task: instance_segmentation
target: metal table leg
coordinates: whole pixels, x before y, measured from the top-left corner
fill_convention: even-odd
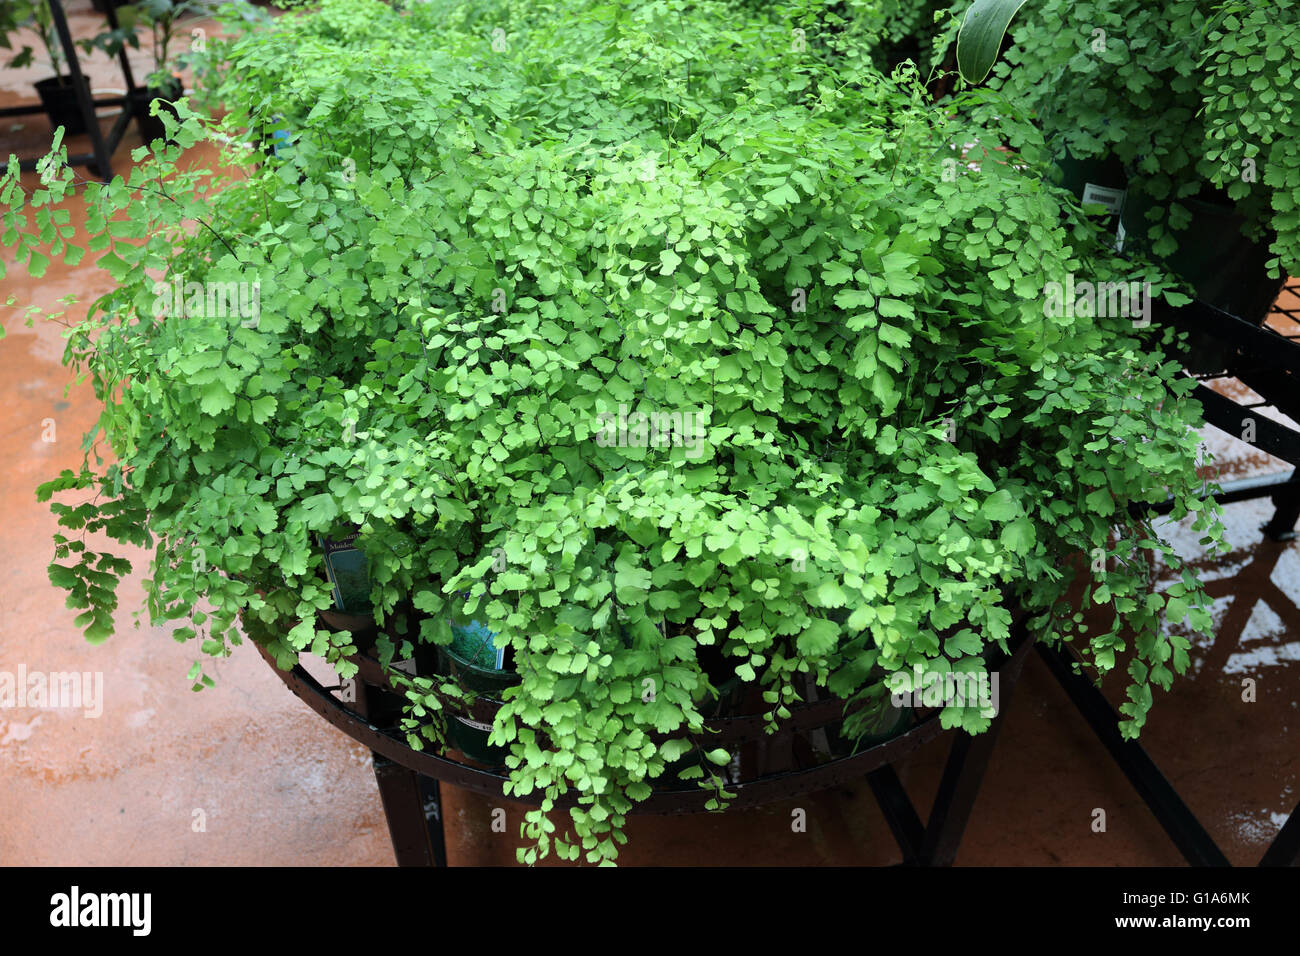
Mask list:
[[[918,862],[927,866],[950,866],[954,861],[993,752],[1012,694],[1030,647],[1034,644],[1033,637],[1025,636],[1006,665],[1001,670],[998,712],[987,731],[975,737],[963,732],[956,735],[926,827]]]
[[[1261,859],[1258,865],[1262,867],[1287,866],[1300,866],[1300,805],[1297,805],[1280,831]]]
[[[903,855],[903,865],[908,866],[917,864],[924,834],[923,824],[891,764],[887,764],[867,774],[867,782]]]
[[[1296,525],[1300,518],[1300,485],[1295,484],[1300,478],[1300,467],[1293,472],[1289,483],[1272,494],[1272,501],[1276,509],[1272,519],[1262,529],[1267,536],[1276,541],[1289,541],[1296,537]]]
[[[1231,866],[1227,859],[1142,747],[1134,741],[1123,739],[1118,728],[1119,716],[1102,693],[1086,678],[1073,672],[1070,661],[1058,650],[1039,644],[1040,655],[1079,711],[1184,857],[1194,866]]]
[[[443,817],[439,782],[406,767],[372,750],[373,768],[398,866],[447,866]],[[358,679],[351,686],[357,696],[353,707],[370,720],[386,723],[396,718],[380,696]]]
[[[62,5],[61,0],[49,0],[49,7],[53,21],[66,57],[75,92],[91,143],[97,175],[106,182],[111,181],[112,175],[110,155],[100,129],[88,83],[82,72]]]
[[[398,866],[430,866],[445,867],[447,863],[438,783],[377,754],[373,754],[374,770],[383,805]]]

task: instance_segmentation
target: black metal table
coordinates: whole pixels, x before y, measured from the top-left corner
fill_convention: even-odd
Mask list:
[[[1012,653],[998,666],[1000,706],[988,730],[976,737],[956,730],[934,804],[924,825],[892,765],[897,759],[944,734],[936,709],[904,734],[862,751],[813,766],[764,774],[754,779],[726,784],[732,806],[753,806],[865,779],[902,853],[903,865],[948,865],[953,862],[980,789],[1014,687],[1032,643],[1021,617],[1013,626]],[[407,745],[381,669],[375,659],[359,654],[359,677],[351,686],[356,699],[350,708],[334,693],[343,688],[322,686],[299,662],[290,670],[282,670],[259,644],[262,655],[289,689],[326,720],[370,749],[398,866],[446,866],[447,860],[440,786],[445,783],[488,795],[501,796],[507,776],[429,751],[416,751]],[[657,789],[648,799],[634,804],[633,813],[668,814],[702,812],[713,792],[695,787],[679,789]],[[711,739],[720,745],[753,742],[766,738],[760,714],[710,720]],[[843,701],[828,698],[796,709],[781,733],[793,734],[830,723],[843,713]],[[560,808],[577,802],[572,790],[556,803]],[[536,806],[541,800],[534,795],[516,801]]]

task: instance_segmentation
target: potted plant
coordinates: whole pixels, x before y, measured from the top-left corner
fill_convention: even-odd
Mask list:
[[[38,81],[34,85],[53,128],[63,127],[70,136],[85,133],[87,128],[78,98],[78,85],[86,100],[91,97],[88,79],[83,74],[80,84],[75,84],[71,75],[64,73],[65,57],[48,3],[44,0],[15,0],[6,5],[6,17],[16,24],[23,23],[35,30],[54,70],[54,76]],[[28,66],[33,60],[33,48],[25,47],[9,62],[11,66]],[[7,34],[5,44],[8,49]]]
[[[166,135],[163,120],[151,112],[151,104],[156,100],[160,101],[159,109],[176,116],[173,104],[185,92],[181,76],[174,72],[178,62],[172,56],[182,20],[187,17],[207,15],[215,9],[220,0],[134,0],[119,13],[119,29],[102,33],[87,44],[100,48],[110,55],[116,55],[124,44],[139,48],[139,32],[146,30],[155,68],[146,76],[144,85],[130,91],[130,105],[143,141],[148,144]]]
[[[133,106],[142,139],[148,143],[164,136],[165,132],[161,119],[151,113],[150,104],[156,100],[161,101],[159,109],[168,111],[175,115],[174,103],[184,93],[182,78],[174,72],[174,63],[170,56],[180,20],[185,17],[206,13],[212,6],[211,0],[135,0],[134,7],[140,24],[148,29],[155,68],[147,77],[145,89],[135,91]]]
[[[6,0],[0,7],[0,48],[12,51],[13,47],[10,35],[26,24],[31,13],[30,8],[31,4],[25,0]],[[21,61],[17,58],[30,54],[30,47],[25,47],[16,53],[7,65],[16,67]]]
[[[1298,194],[1286,171],[1294,168],[1296,92],[1281,62],[1281,82],[1263,81],[1257,70],[1279,61],[1300,42],[1300,18],[1293,7],[1255,3],[1182,0],[1153,6],[1132,0],[1105,0],[1092,6],[1086,23],[1064,1],[1037,0],[1020,20],[992,83],[1019,104],[1030,109],[1061,157],[1070,157],[1066,183],[1081,197],[1089,182],[1081,163],[1105,164],[1110,194],[1122,197],[1123,211],[1114,218],[1123,248],[1155,256],[1195,288],[1199,297],[1231,313],[1258,323],[1267,316],[1287,272],[1300,267],[1300,231],[1293,213]],[[978,0],[969,8],[958,46],[964,76],[979,83],[993,67],[1004,32],[1024,0]]]
[[[1131,677],[1123,733],[1137,735],[1158,689],[1186,670],[1188,641],[1163,621],[1209,626],[1208,600],[1191,569],[1129,505],[1167,500],[1213,542],[1223,534],[1197,466],[1197,407],[1136,316],[1052,306],[1052,285],[1081,276],[1137,283],[1161,295],[1159,272],[1115,257],[1105,234],[1030,171],[1050,154],[1033,125],[1011,115],[979,119],[974,96],[935,106],[914,70],[881,75],[864,54],[839,67],[791,54],[785,9],[748,11],[726,0],[544,3],[485,39],[480,2],[397,9],[369,0],[332,0],[230,42],[219,122],[178,103],[173,144],[109,186],[85,185],[88,233],[115,285],[69,333],[66,363],[85,372],[105,406],[99,429],[115,454],[41,486],[61,524],[50,572],[93,641],[108,637],[125,555],[93,549],[86,532],[152,550],[147,611],[218,657],[248,635],[283,667],[309,649],[355,675],[353,635],[318,622],[333,601],[318,537],[350,526],[365,557],[381,665],[416,658],[417,674],[400,676],[412,746],[445,746],[454,702],[484,692],[499,701],[485,744],[505,750],[509,795],[539,795],[519,857],[613,862],[627,812],[658,784],[694,780],[724,806],[727,749],[710,744],[705,725],[724,682],[760,702],[769,728],[780,728],[813,687],[847,706],[846,740],[898,732],[879,700],[923,673],[985,673],[989,648],[1006,648],[1014,608],[1027,608],[1039,640],[1072,640],[1100,673],[1123,666]],[[30,196],[13,168],[0,181],[1,231],[30,270],[72,250],[48,225],[74,183],[56,144],[40,192]],[[281,163],[256,165],[236,145],[258,118],[285,115],[300,135]],[[456,647],[473,621],[491,636],[491,668]],[[1156,555],[1184,574],[1174,588],[1153,592],[1144,560]],[[183,151],[202,140],[223,151],[210,171],[180,164]],[[943,724],[981,733],[989,716],[950,704]],[[1112,626],[1090,634],[1080,626],[1082,602],[1109,608]],[[360,16],[384,39],[379,56],[340,24]],[[550,818],[559,798],[577,793],[565,827]]]

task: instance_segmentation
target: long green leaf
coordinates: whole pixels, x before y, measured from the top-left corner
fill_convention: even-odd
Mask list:
[[[1002,40],[1013,17],[1026,0],[976,0],[967,12],[959,31],[957,43],[957,59],[958,69],[962,77],[972,84],[980,83],[985,79],[997,57]]]

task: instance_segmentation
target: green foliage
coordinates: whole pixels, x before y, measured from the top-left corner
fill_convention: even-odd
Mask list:
[[[139,33],[146,33],[154,65],[147,78],[151,86],[159,87],[165,85],[179,61],[172,58],[176,42],[182,39],[183,22],[188,18],[208,17],[215,13],[219,5],[226,7],[223,17],[228,18],[235,16],[247,21],[256,18],[251,12],[257,10],[246,0],[136,0],[117,11],[118,28],[105,30],[96,37],[81,44],[88,49],[99,48],[110,56],[117,56],[124,46],[140,47]],[[191,48],[204,46],[195,38]]]
[[[1271,247],[1281,268],[1292,274],[1300,272],[1300,77],[1295,55],[1300,46],[1300,10],[1294,5],[1234,2],[1218,7],[1215,27],[1208,32],[1200,63],[1205,72],[1202,88],[1207,140],[1203,160],[1212,167],[1209,177],[1255,219],[1265,221],[1277,235]]]
[[[1222,532],[1195,468],[1197,407],[1154,337],[1123,317],[1047,316],[1043,289],[1071,272],[1160,283],[1155,268],[1118,260],[1069,196],[1042,177],[1051,157],[1035,127],[1010,112],[977,120],[982,90],[934,107],[915,68],[875,72],[869,51],[844,59],[810,33],[807,52],[791,48],[792,6],[750,12],[727,2],[431,3],[396,11],[378,2],[327,0],[316,13],[285,16],[224,46],[223,120],[198,118],[183,102],[176,144],[107,186],[85,185],[90,249],[117,284],[69,334],[66,361],[87,375],[105,405],[85,467],[42,486],[42,498],[73,490],[94,503],[54,507],[63,528],[153,548],[146,607],[153,621],[189,619],[176,635],[220,656],[246,631],[286,665],[309,649],[351,671],[349,636],[315,626],[330,598],[313,536],[355,529],[369,560],[385,664],[413,643],[448,644],[451,618],[478,619],[507,641],[522,683],[506,692],[491,741],[509,748],[510,795],[541,794],[520,856],[613,861],[627,812],[666,776],[699,781],[724,806],[726,754],[703,729],[715,688],[728,678],[760,687],[774,729],[803,697],[806,679],[878,715],[883,676],[919,667],[982,673],[987,650],[1006,646],[1015,605],[1028,607],[1044,640],[1069,639],[1103,673],[1126,651],[1132,658],[1126,733],[1138,732],[1153,695],[1187,667],[1187,639],[1166,633],[1165,618],[1208,626],[1207,599],[1192,572],[1129,505],[1166,499],[1212,541]],[[57,145],[31,195],[12,171],[0,181],[0,238],[31,271],[75,251],[62,200],[73,186]],[[107,635],[123,561],[61,536],[52,573],[94,640]],[[165,281],[259,284],[257,315],[157,308]],[[452,679],[395,676],[410,696],[411,742],[441,741],[444,707],[464,694]],[[1082,637],[1067,589],[1100,548],[1107,558],[1084,598],[1113,606],[1113,627]],[[260,163],[242,141],[274,126],[289,131],[292,147]],[[204,140],[224,150],[214,172],[180,163],[182,150]],[[1157,555],[1182,573],[1182,584],[1154,593],[1147,560]],[[610,424],[636,413],[677,415],[676,432]],[[579,796],[563,831],[546,813],[570,790]],[[988,721],[954,706],[943,722],[979,732]],[[401,634],[395,609],[407,600],[419,611],[417,629]],[[701,661],[712,650],[730,663],[721,673]],[[102,436],[115,463],[93,452]]]
[[[27,26],[36,32],[51,64],[55,77],[64,77],[65,56],[55,26],[53,16],[47,0],[6,0],[0,7],[0,29],[3,33],[3,46],[7,49],[12,49],[8,33],[20,26]],[[33,61],[32,48],[24,46],[10,61],[8,65],[18,67],[29,66]]]

